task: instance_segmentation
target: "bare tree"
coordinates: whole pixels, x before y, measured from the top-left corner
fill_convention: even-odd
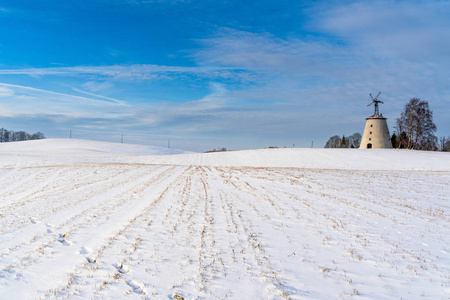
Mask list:
[[[44,139],[45,139],[45,135],[44,134],[40,132],[35,132],[37,133],[32,134],[30,137],[31,140]]]
[[[326,148],[359,148],[361,140],[361,134],[359,133],[354,133],[354,134],[346,138],[344,134],[341,138],[337,135],[333,136],[327,141],[325,146],[323,147]]]
[[[323,148],[340,148],[341,143],[341,139],[338,135],[334,135],[336,136],[333,136],[327,141],[325,147]]]
[[[19,132],[14,132],[14,140],[17,141],[25,141],[30,139],[30,135],[27,132],[23,131],[17,131]]]
[[[424,101],[417,98],[412,98],[405,106],[405,108],[400,117],[396,119],[396,127],[399,138],[399,148],[403,148],[421,150],[436,150],[437,137],[433,134],[436,132],[436,126],[433,122],[433,112],[429,109],[429,105],[427,101]]]
[[[349,148],[359,148],[361,141],[362,137],[360,133],[354,133],[354,134],[348,137],[348,144]]]
[[[448,137],[444,137],[444,136],[439,138],[438,146],[438,150],[441,151],[446,152],[450,152],[450,136]]]
[[[450,139],[447,139],[447,140],[442,149],[442,151],[446,152],[450,152]]]

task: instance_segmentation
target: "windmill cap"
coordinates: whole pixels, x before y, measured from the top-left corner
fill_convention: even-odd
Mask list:
[[[387,119],[381,114],[375,114],[371,116],[367,118],[366,117],[366,121],[368,119]]]

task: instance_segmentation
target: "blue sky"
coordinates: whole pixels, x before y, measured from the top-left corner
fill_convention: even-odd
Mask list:
[[[417,97],[429,102],[440,137],[450,134],[450,1],[188,1],[166,0],[18,1],[3,0],[0,4],[0,127],[17,131],[42,132],[49,138],[66,138],[72,129],[72,137],[119,142],[123,134],[125,142],[165,146],[170,139],[172,147],[195,151],[204,151],[221,147],[232,149],[264,148],[269,146],[296,147],[323,147],[329,137],[363,131],[365,119],[373,113],[369,93],[376,94],[381,91],[381,111],[387,118],[392,134],[395,120],[411,97]]]

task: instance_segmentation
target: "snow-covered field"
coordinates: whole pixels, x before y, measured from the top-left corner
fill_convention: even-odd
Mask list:
[[[311,149],[267,149],[205,154],[191,153],[172,155],[183,151],[155,147],[74,140],[42,140],[0,144],[0,299],[46,299],[50,298],[91,299],[142,299],[213,299],[333,299],[337,298],[376,299],[450,299],[450,153],[389,150]]]

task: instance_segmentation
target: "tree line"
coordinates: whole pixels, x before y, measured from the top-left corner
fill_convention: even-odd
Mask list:
[[[409,149],[433,151],[443,151],[450,152],[450,137],[443,137],[439,138],[435,135],[437,128],[433,121],[433,113],[429,106],[428,101],[421,100],[418,98],[412,98],[406,105],[399,118],[396,119],[395,126],[396,131],[392,135],[391,140],[393,148],[400,149]],[[325,148],[359,148],[361,137],[360,133],[356,133],[348,138],[344,136],[340,137],[336,135],[330,138],[326,143]]]
[[[1,128],[0,131],[0,142],[6,142],[23,141],[30,140],[45,139],[45,135],[44,134],[40,132],[35,132],[37,133],[30,134],[24,131],[17,131],[17,132],[3,128]]]
[[[346,138],[344,134],[341,139],[341,137],[337,135],[331,137],[327,142],[325,146],[325,148],[359,148],[361,140],[362,137],[360,133],[354,133],[354,134],[347,137]]]

